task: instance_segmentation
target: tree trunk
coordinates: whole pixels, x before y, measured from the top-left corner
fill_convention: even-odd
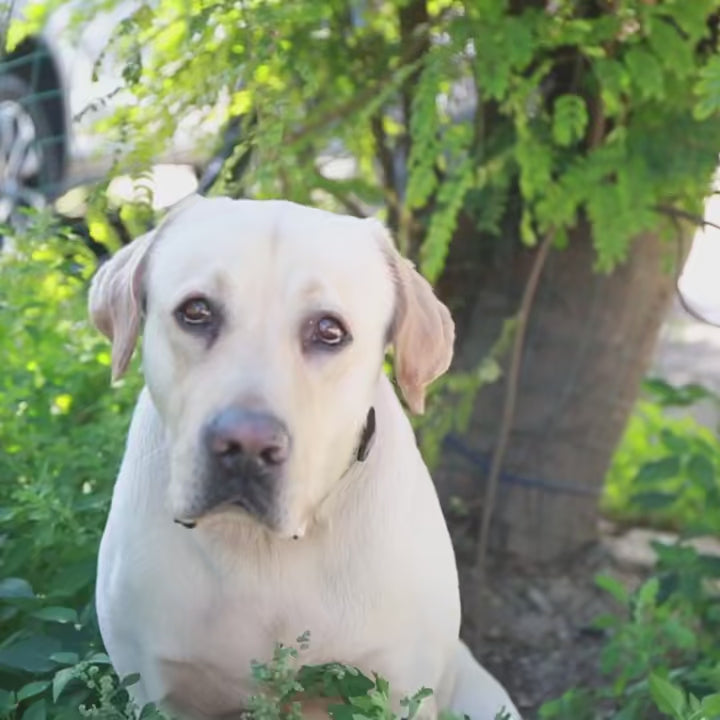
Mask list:
[[[609,463],[632,408],[674,290],[674,277],[662,264],[675,249],[650,236],[636,239],[627,262],[608,276],[592,272],[595,255],[587,230],[578,230],[566,250],[552,250],[543,271],[527,327],[514,421],[502,469],[492,521],[491,549],[513,553],[533,561],[551,560],[573,552],[596,538],[598,500]],[[506,245],[474,271],[476,295],[460,324],[456,368],[469,368],[477,364],[498,338],[503,321],[516,313],[536,251]],[[451,495],[479,501],[471,504],[473,517],[480,516],[490,458],[496,445],[507,380],[507,357],[502,380],[480,391],[468,433],[448,443],[438,475],[441,495],[446,502]]]

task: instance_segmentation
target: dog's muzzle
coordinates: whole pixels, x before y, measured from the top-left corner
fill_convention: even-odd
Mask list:
[[[203,443],[206,457],[207,479],[192,512],[192,517],[176,520],[181,524],[191,528],[200,516],[224,509],[240,508],[270,527],[274,525],[277,490],[283,468],[289,457],[291,448],[291,439],[286,427],[279,419],[268,413],[251,410],[238,406],[231,406],[218,413],[203,429]]]

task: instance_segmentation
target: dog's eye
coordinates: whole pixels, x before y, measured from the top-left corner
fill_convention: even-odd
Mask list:
[[[347,336],[347,332],[339,321],[331,317],[323,317],[317,323],[315,335],[318,341],[324,344],[332,346],[341,344]]]
[[[180,305],[176,311],[177,317],[185,324],[192,326],[203,326],[212,323],[214,318],[214,314],[210,304],[205,298],[197,297],[185,301]]]
[[[341,321],[334,317],[330,316],[322,316],[312,319],[307,322],[303,335],[303,345],[307,350],[316,347],[332,349],[341,347],[350,341],[351,337]]]

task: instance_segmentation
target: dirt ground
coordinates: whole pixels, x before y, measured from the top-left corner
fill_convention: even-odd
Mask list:
[[[463,535],[463,528],[451,524],[459,560],[463,603],[463,636],[481,661],[507,688],[526,720],[532,720],[543,702],[557,697],[574,686],[590,686],[600,684],[599,657],[604,635],[592,626],[593,619],[604,613],[621,611],[610,596],[595,586],[594,577],[600,572],[620,579],[628,587],[636,587],[648,573],[645,562],[649,557],[644,547],[638,547],[635,556],[640,555],[640,561],[634,563],[619,557],[612,528],[604,525],[599,541],[583,550],[574,557],[540,567],[528,567],[517,561],[490,559],[484,578],[473,572],[467,539]]]

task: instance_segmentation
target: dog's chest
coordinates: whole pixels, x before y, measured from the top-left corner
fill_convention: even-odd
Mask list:
[[[386,638],[374,636],[385,631],[378,626],[376,608],[381,597],[376,593],[370,593],[350,581],[352,575],[337,571],[331,580],[325,575],[333,569],[304,563],[298,558],[289,565],[258,569],[240,566],[204,591],[202,599],[188,595],[181,601],[175,596],[174,621],[155,626],[164,633],[157,639],[154,663],[162,677],[165,696],[170,698],[172,706],[193,708],[192,717],[211,717],[245,707],[248,699],[258,689],[253,685],[251,666],[254,661],[265,662],[271,660],[276,643],[297,646],[299,636],[309,633],[309,647],[300,654],[300,662],[310,664],[336,660],[357,664],[368,654],[369,649],[382,643]]]

